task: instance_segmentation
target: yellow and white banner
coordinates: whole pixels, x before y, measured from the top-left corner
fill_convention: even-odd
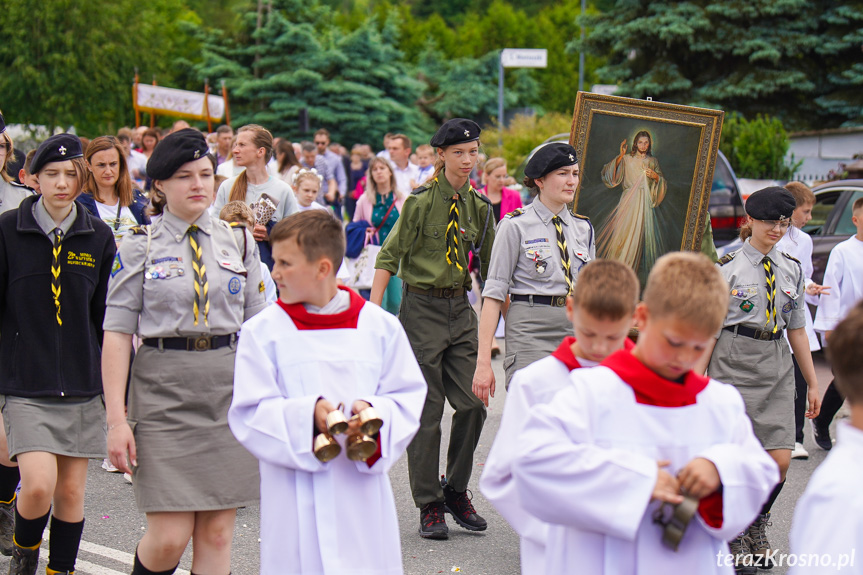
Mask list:
[[[160,115],[176,116],[199,120],[207,120],[207,110],[205,106],[205,94],[196,92],[143,84],[137,84],[137,92],[135,96],[135,106],[137,110]],[[209,94],[207,101],[210,120],[218,121],[225,115],[225,101],[223,97]]]

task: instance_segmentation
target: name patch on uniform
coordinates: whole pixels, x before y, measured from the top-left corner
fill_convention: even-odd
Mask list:
[[[530,240],[526,240],[523,242],[525,245],[529,245],[539,243],[543,243],[548,244],[550,243],[548,238],[538,238],[536,239]]]
[[[83,252],[76,253],[72,251],[67,251],[67,265],[78,265],[95,268],[95,260],[91,254]]]
[[[241,289],[241,283],[238,278],[234,277],[229,280],[228,287],[230,294],[238,294]]]
[[[156,264],[168,262],[183,262],[182,257],[172,257],[167,257],[155,258],[151,260],[151,264]]]
[[[121,253],[117,252],[114,259],[110,274],[112,278],[124,268],[123,264],[121,260],[120,254]]]

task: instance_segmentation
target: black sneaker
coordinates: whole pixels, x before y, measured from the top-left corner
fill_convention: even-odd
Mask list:
[[[26,549],[16,545],[15,544],[11,557],[8,574],[11,575],[35,575],[38,566],[39,552],[39,546],[35,549]]]
[[[445,500],[444,504],[446,512],[450,513],[458,524],[462,527],[471,531],[483,531],[487,529],[487,523],[485,519],[478,515],[471,502],[472,496],[469,490],[464,492],[458,492],[448,485],[443,478],[441,482],[444,492]]]
[[[444,504],[440,502],[433,502],[426,505],[421,508],[421,513],[419,533],[422,538],[443,540],[448,539],[448,526],[446,525],[445,516]]]
[[[833,444],[830,436],[829,425],[825,425],[818,423],[817,418],[811,420],[814,440],[817,445],[824,450],[828,451],[832,449]]]

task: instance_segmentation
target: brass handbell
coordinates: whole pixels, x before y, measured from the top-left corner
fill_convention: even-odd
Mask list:
[[[365,461],[374,454],[377,449],[377,443],[373,438],[366,434],[359,434],[348,437],[347,442],[347,458],[354,461]]]
[[[376,411],[372,406],[364,409],[350,419],[353,420],[359,420],[362,433],[368,436],[373,436],[378,433],[383,424],[382,420],[378,415]]]
[[[332,411],[327,414],[326,422],[328,433],[331,435],[338,435],[346,432],[348,428],[348,421],[341,409],[343,408],[341,403],[338,408]]]
[[[676,552],[685,534],[687,527],[697,511],[699,502],[695,499],[687,496],[680,504],[673,505],[670,517],[666,517],[665,510],[667,503],[663,503],[655,512],[653,518],[653,522],[663,527],[662,543]]]
[[[316,458],[325,463],[337,457],[341,451],[341,447],[336,440],[327,433],[321,433],[315,436],[313,448]]]

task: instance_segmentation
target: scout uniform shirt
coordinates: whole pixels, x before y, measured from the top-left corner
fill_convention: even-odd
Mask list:
[[[0,178],[0,214],[10,210],[18,208],[23,199],[34,194],[33,190],[26,186],[12,182],[6,182]]]
[[[561,252],[558,244],[555,226],[552,220],[555,216],[542,202],[537,199],[526,207],[507,214],[498,227],[487,280],[482,295],[504,302],[507,294],[565,296],[569,290],[561,261]],[[594,229],[588,218],[574,214],[565,206],[559,214],[570,260],[573,286],[580,268],[595,257]]]
[[[725,256],[719,260],[720,271],[729,284],[731,300],[724,326],[743,325],[750,328],[771,331],[774,325],[772,318],[768,324],[767,310],[768,306],[767,280],[763,261],[765,256],[751,245],[748,238],[741,249]],[[800,262],[773,247],[766,257],[770,259],[776,282],[775,318],[778,325],[778,330],[802,328],[805,326],[804,297],[805,293],[803,273]]]
[[[237,332],[245,319],[250,318],[266,306],[260,266],[252,236],[247,230],[236,234],[227,223],[211,217],[205,211],[196,222],[208,284],[209,311],[205,324],[203,308],[199,312],[198,326],[194,324],[195,274],[192,267],[193,255],[188,233],[190,225],[166,210],[158,222],[151,226],[149,239],[145,227],[134,228],[123,240],[111,273],[104,330],[129,334],[136,333],[142,338],[160,338],[206,334],[225,335]]]
[[[385,241],[377,258],[375,267],[397,275],[406,283],[421,289],[471,287],[471,281],[468,269],[468,251],[473,244],[483,243],[479,254],[481,262],[481,276],[486,277],[495,234],[491,203],[473,189],[468,180],[458,191],[459,235],[457,260],[461,267],[447,263],[447,228],[453,196],[457,194],[442,172],[437,177],[415,190],[405,201],[396,224]],[[487,217],[488,224],[483,241],[482,235]]]

